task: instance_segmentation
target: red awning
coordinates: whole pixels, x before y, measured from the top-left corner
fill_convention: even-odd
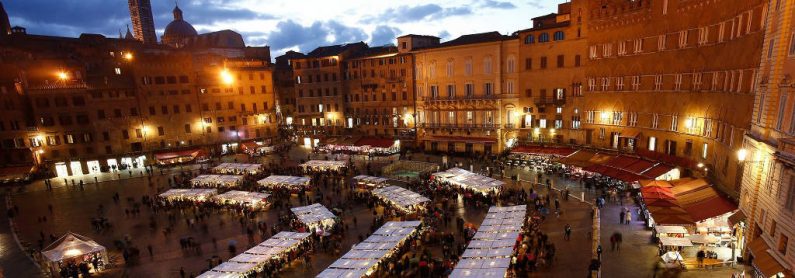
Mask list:
[[[561,147],[555,147],[533,146],[517,146],[510,151],[513,153],[517,153],[539,155],[545,155],[568,156],[572,154],[577,150],[571,148]]]
[[[206,156],[205,152],[200,149],[191,149],[185,150],[172,152],[168,152],[158,153],[154,155],[157,160],[166,160],[178,158],[185,157],[197,158]]]
[[[661,164],[656,165],[640,174],[651,179],[655,179],[667,173],[673,169],[674,168],[670,166],[665,164],[659,163]]]
[[[640,160],[639,158],[630,157],[628,156],[621,155],[611,159],[605,163],[604,164],[615,168],[624,169],[629,166]]]
[[[390,139],[371,137],[362,137],[353,144],[358,147],[364,146],[368,146],[376,148],[389,148],[393,146],[396,140]]]
[[[258,147],[258,146],[255,141],[247,141],[249,142],[245,142],[241,143],[241,147],[245,150],[251,151],[255,151]]]
[[[701,221],[735,211],[737,207],[734,203],[721,196],[719,197],[713,198],[697,203],[691,205],[685,208],[691,217],[695,221]]]
[[[497,139],[493,138],[483,137],[479,137],[457,136],[435,136],[434,135],[433,140],[442,141],[456,142],[477,143],[496,143]]]
[[[639,175],[645,171],[650,169],[651,168],[655,165],[655,162],[650,161],[642,159],[638,160],[632,164],[625,167],[624,168],[626,171],[634,173]]]

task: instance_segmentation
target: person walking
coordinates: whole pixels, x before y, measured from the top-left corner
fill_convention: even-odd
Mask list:
[[[620,224],[624,224],[625,217],[625,213],[626,214],[624,210],[622,209],[620,213],[620,215],[619,220]]]
[[[564,230],[564,238],[567,242],[568,241],[570,240],[571,230],[571,226],[568,224],[566,224]]]
[[[624,221],[626,225],[630,225],[632,220],[632,212],[628,209],[627,208],[625,215],[625,219]]]

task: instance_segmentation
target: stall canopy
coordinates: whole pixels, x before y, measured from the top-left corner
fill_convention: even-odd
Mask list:
[[[556,147],[534,146],[517,146],[512,149],[511,153],[534,155],[552,156],[561,157],[565,157],[571,155],[578,150],[566,147]]]
[[[688,232],[684,227],[680,226],[676,226],[658,225],[659,226],[655,226],[655,231],[656,229],[657,233],[664,234],[687,234]]]
[[[47,258],[51,262],[58,262],[63,260],[88,254],[100,253],[106,256],[106,248],[89,238],[72,232],[69,232],[51,244],[42,251],[42,255]]]
[[[205,151],[201,149],[191,149],[187,150],[166,152],[163,152],[155,154],[155,157],[160,165],[165,165],[182,163],[191,162],[197,159],[202,160],[207,156]]]
[[[511,260],[516,242],[522,230],[526,214],[526,205],[518,205],[520,206],[500,207],[491,207],[486,215],[485,219],[462,255],[462,259],[457,264],[450,277],[482,277],[484,272],[491,273],[505,274],[510,266]]]
[[[226,203],[246,205],[252,207],[260,207],[268,203],[267,199],[271,194],[257,192],[239,191],[233,190],[213,197],[216,200],[221,203]]]
[[[340,258],[315,277],[328,278],[344,278],[365,277],[371,275],[376,268],[376,266],[384,260],[396,254],[396,250],[402,245],[406,243],[409,238],[416,233],[416,229],[420,225],[421,221],[389,221],[377,230],[370,236],[362,242],[353,246],[350,251],[345,254]]]
[[[406,213],[412,213],[417,211],[421,205],[430,201],[430,199],[412,191],[396,186],[389,186],[389,187],[374,189],[372,192],[376,197]]]
[[[306,162],[306,163],[299,165],[307,170],[340,170],[348,166],[345,161],[338,161],[316,160],[311,160]]]
[[[462,188],[466,190],[471,190],[484,195],[494,194],[500,191],[502,187],[505,183],[501,181],[458,168],[452,168],[442,172],[438,172],[433,174],[434,179],[437,179],[442,182],[446,182]]]
[[[663,246],[682,247],[689,247],[693,246],[692,242],[688,238],[670,237],[660,237],[659,239],[660,241]]]
[[[262,179],[257,182],[260,186],[267,187],[278,187],[297,188],[301,188],[309,186],[311,179],[307,177],[290,176],[272,175],[263,179]]]
[[[566,165],[583,168],[583,170],[596,173],[626,182],[631,183],[646,179],[657,179],[669,173],[669,172],[675,168],[663,163],[640,157],[625,155],[620,155],[616,156],[608,153],[601,153],[585,150],[579,150],[556,161]]]
[[[250,174],[254,175],[259,174],[262,170],[262,165],[258,164],[231,163],[222,163],[212,169],[214,172],[222,174],[233,174],[237,175]]]
[[[202,274],[197,277],[206,278],[229,277],[247,277],[253,272],[261,270],[264,265],[269,261],[278,259],[285,256],[307,241],[310,235],[309,233],[279,232],[278,234],[238,255]]]
[[[169,200],[176,201],[184,200],[195,201],[204,201],[209,199],[213,196],[217,194],[217,189],[171,189],[159,195],[159,197]]]
[[[291,208],[291,210],[296,216],[299,221],[307,226],[311,229],[316,229],[322,226],[330,226],[334,225],[336,216],[324,206],[318,203],[316,203],[308,206],[298,207]]]
[[[752,265],[763,274],[763,277],[778,277],[777,274],[780,273],[790,274],[781,277],[791,277],[791,272],[785,269],[773,256],[769,254],[770,248],[761,236],[748,244],[748,247],[753,256]]]
[[[353,180],[360,184],[365,185],[372,187],[377,187],[387,185],[389,179],[381,177],[370,176],[366,175],[360,175],[353,177]]]
[[[233,175],[200,175],[190,180],[191,184],[196,187],[233,187],[241,185],[243,180],[243,176]]]

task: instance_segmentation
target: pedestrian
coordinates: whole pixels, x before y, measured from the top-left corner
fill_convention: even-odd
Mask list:
[[[703,251],[705,250],[700,250],[697,252],[697,256],[698,266],[700,268],[704,266],[704,260],[706,256],[706,253]]]
[[[625,214],[626,214],[624,210],[622,209],[620,213],[620,215],[619,220],[620,224],[624,224],[625,218]]]
[[[564,234],[564,239],[569,242],[572,229],[571,231],[571,226],[568,224],[565,225]]]
[[[597,257],[600,262],[601,260],[602,250],[602,246],[600,245],[598,245],[597,248],[597,256],[599,257]]]
[[[626,225],[630,225],[632,220],[632,215],[631,211],[627,210],[625,216],[626,216],[625,219],[625,223]]]

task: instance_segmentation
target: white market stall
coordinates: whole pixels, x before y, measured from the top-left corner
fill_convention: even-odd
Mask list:
[[[471,190],[484,195],[488,195],[498,193],[504,185],[505,183],[502,181],[478,174],[456,167],[457,168],[452,168],[445,171],[435,173],[432,175],[434,179],[444,183],[448,183],[466,190]]]
[[[89,266],[93,267],[91,262],[96,260],[100,269],[92,269],[91,271],[95,274],[101,270],[108,261],[108,256],[106,248],[89,238],[72,232],[69,232],[45,248],[41,253],[45,259],[44,264],[54,275],[60,272],[60,268],[72,263],[78,264],[85,261]]]
[[[399,247],[406,243],[411,236],[417,234],[417,228],[422,223],[419,221],[390,221],[383,225],[370,236],[362,242],[353,246],[350,251],[345,254],[340,258],[315,277],[322,278],[342,278],[365,277],[373,274],[377,269],[379,263],[395,254]]]
[[[245,175],[247,174],[254,175],[258,174],[262,172],[262,164],[255,164],[233,163],[222,163],[217,166],[213,168],[213,172],[221,174]]]
[[[336,216],[324,206],[318,203],[307,206],[290,208],[291,210],[296,216],[299,221],[313,231],[326,230],[330,229],[334,225],[336,224]]]
[[[190,182],[193,187],[233,187],[240,186],[243,180],[243,176],[237,175],[200,175],[190,180]]]
[[[258,185],[268,188],[287,188],[291,190],[295,190],[308,189],[311,179],[307,177],[289,176],[276,175],[272,175],[258,181]]]
[[[202,274],[197,277],[204,278],[229,277],[246,277],[257,271],[261,271],[264,265],[272,261],[284,256],[309,240],[309,233],[281,232],[252,248],[238,255]]]
[[[359,175],[352,178],[356,183],[358,188],[364,188],[362,189],[371,188],[375,188],[382,187],[388,185],[389,179],[381,177],[370,176],[366,175]]]
[[[214,196],[213,198],[217,203],[223,204],[242,205],[254,209],[261,209],[266,208],[270,206],[270,202],[269,200],[270,194],[258,192],[240,191],[233,190],[219,195]]]
[[[160,194],[159,197],[169,201],[196,201],[200,202],[209,200],[212,196],[217,195],[217,189],[172,189]]]
[[[449,277],[505,277],[510,265],[516,241],[521,232],[526,216],[526,205],[505,207],[491,207],[485,219],[462,255],[461,259]]]
[[[347,166],[347,161],[339,161],[317,160],[310,160],[305,163],[300,165],[304,170],[309,172],[314,171],[326,171],[328,170],[337,171],[345,169]]]
[[[421,206],[431,200],[417,193],[398,186],[389,186],[389,187],[374,189],[372,192],[376,197],[406,213],[413,213],[424,208]]]

